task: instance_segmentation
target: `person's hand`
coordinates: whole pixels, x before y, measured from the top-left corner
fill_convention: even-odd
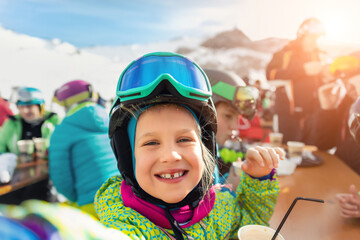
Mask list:
[[[318,90],[318,94],[320,105],[322,109],[327,110],[335,109],[338,107],[342,100],[345,95],[346,90],[345,89],[337,80],[336,82],[332,82],[324,85],[319,88]]]
[[[271,172],[273,168],[277,168],[279,160],[283,160],[285,157],[284,151],[280,148],[276,148],[256,146],[256,147],[248,149],[246,155],[246,159],[242,166],[242,170],[249,175],[257,178],[262,177],[267,175]]]
[[[351,185],[350,188],[350,193],[341,193],[336,195],[338,201],[341,208],[340,213],[341,216],[345,218],[360,218],[360,196],[359,196],[357,188],[353,185]]]
[[[322,73],[323,68],[323,64],[321,62],[317,61],[312,61],[304,63],[304,68],[305,72],[308,76],[312,76],[320,74],[321,71]]]

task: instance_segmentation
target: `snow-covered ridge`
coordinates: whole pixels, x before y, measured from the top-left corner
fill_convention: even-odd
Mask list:
[[[222,48],[215,41],[224,41],[223,38],[235,39],[247,38],[245,34],[239,34],[238,30],[227,31],[206,39],[186,37],[151,44],[118,46],[98,46],[80,49],[68,43],[58,39],[46,40],[10,31],[0,26],[0,64],[1,68],[0,75],[0,95],[6,98],[10,97],[12,87],[19,86],[31,86],[36,87],[43,91],[49,108],[54,91],[65,82],[76,79],[82,79],[90,82],[103,98],[110,99],[114,97],[117,81],[122,70],[133,60],[146,53],[157,51],[170,51],[180,53],[195,61],[202,67],[213,67],[236,72],[240,77],[247,76],[252,80],[259,79],[265,82],[264,69],[272,57],[272,53],[283,46],[287,40],[272,38],[253,42],[248,39],[240,44],[233,41],[233,46]],[[338,44],[337,47],[327,46],[333,57],[342,53],[346,54],[360,48],[359,46],[351,46]],[[210,42],[212,43],[208,46],[204,42]]]

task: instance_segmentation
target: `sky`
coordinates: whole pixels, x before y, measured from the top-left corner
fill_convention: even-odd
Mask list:
[[[211,36],[219,32],[232,29],[236,27],[241,30],[254,41],[270,37],[275,37],[291,39],[295,38],[297,29],[303,20],[310,17],[315,17],[323,21],[327,30],[327,39],[332,41],[360,43],[360,31],[357,31],[356,23],[360,23],[360,1],[356,0],[228,0],[130,0],[0,0],[0,23],[4,28],[28,35],[46,39],[52,39],[56,38],[70,43],[78,47],[101,46],[110,46],[147,43],[164,41],[181,37],[202,37]]]

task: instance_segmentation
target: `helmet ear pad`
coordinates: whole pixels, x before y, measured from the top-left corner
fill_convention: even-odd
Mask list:
[[[122,176],[129,185],[134,186],[134,184],[137,184],[135,180],[133,164],[132,163],[132,150],[130,144],[128,135],[127,130],[126,128],[117,128],[112,137],[111,138],[111,146],[117,160],[117,166]]]

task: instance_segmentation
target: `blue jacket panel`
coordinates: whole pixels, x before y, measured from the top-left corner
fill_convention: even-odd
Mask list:
[[[95,193],[98,189],[109,177],[119,174],[115,157],[111,148],[108,136],[108,126],[109,120],[108,115],[103,107],[93,103],[87,103],[70,115],[65,117],[60,125],[56,126],[55,130],[50,140],[49,155],[49,166],[50,178],[58,192],[62,194],[71,201],[76,203],[80,206],[94,202]]]

